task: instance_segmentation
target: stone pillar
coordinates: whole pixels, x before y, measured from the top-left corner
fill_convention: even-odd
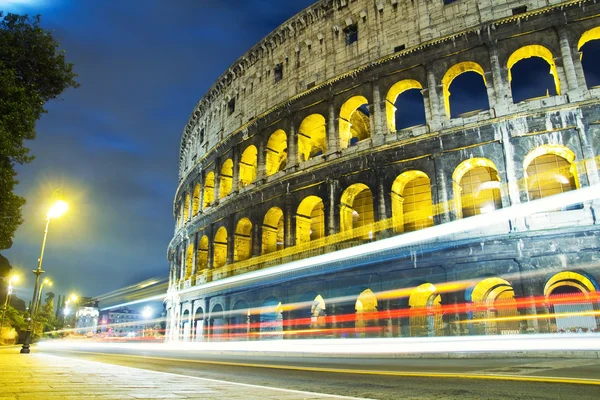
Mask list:
[[[182,248],[180,250],[180,258],[179,263],[180,271],[180,275],[179,279],[184,281],[186,271],[186,267],[185,262],[186,261],[185,252],[187,249],[187,241],[184,241],[183,244]]]
[[[385,144],[385,135],[387,132],[387,127],[385,107],[385,102],[381,100],[380,88],[378,81],[372,81],[373,97],[373,103],[370,108],[372,125],[373,125],[372,134],[372,142],[373,146],[379,146]]]
[[[239,190],[239,183],[240,161],[240,156],[241,158],[240,152],[238,148],[234,146],[232,150],[233,155],[232,158],[233,163],[232,184],[232,193],[237,193]]]
[[[377,176],[377,221],[382,221],[391,218],[388,211],[388,205],[386,199],[386,192],[385,183],[382,177],[378,173]]]
[[[521,204],[519,183],[516,172],[514,157],[514,147],[511,141],[510,124],[502,122],[495,129],[500,130],[501,141],[503,152],[503,158],[505,166],[505,172],[507,180],[506,188],[510,205]],[[521,217],[510,219],[512,231],[521,231],[526,230],[525,218]],[[501,190],[502,193],[505,190]]]
[[[562,92],[572,91],[576,90],[579,86],[577,76],[574,65],[573,58],[569,41],[566,27],[564,25],[557,28],[559,38],[562,61],[565,73],[567,86],[567,89]]]
[[[295,245],[296,224],[295,223],[295,211],[292,202],[293,197],[289,194],[286,198],[286,208],[284,217],[285,219],[285,248],[291,247]]]
[[[513,101],[511,88],[508,81],[508,72],[506,68],[502,68],[499,59],[497,46],[494,44],[488,44],[488,49],[490,58],[492,82],[493,88],[494,106],[492,106],[492,101],[490,97],[490,108],[494,107],[496,116],[505,115],[509,112],[509,108]]]
[[[204,177],[205,179],[204,173],[202,173],[201,181],[199,182],[200,186],[200,190],[199,209],[199,213],[203,212],[204,210],[204,181],[205,183]]]
[[[211,271],[214,267],[214,230],[212,225],[211,225],[208,230],[207,234],[208,238],[207,261],[207,269]]]
[[[451,211],[449,200],[449,186],[446,180],[446,175],[441,158],[442,154],[436,154],[432,156],[435,168],[436,180],[437,205],[435,207],[434,212],[439,222],[435,225],[449,222],[452,220],[450,209]]]
[[[220,158],[215,159],[214,172],[214,195],[215,197],[214,201],[214,205],[218,205],[220,198],[220,191],[221,171],[221,167]]]
[[[261,136],[259,139],[257,151],[257,175],[256,180],[259,181],[266,178],[266,164],[265,149],[265,145],[264,138]]]
[[[298,139],[296,121],[292,120],[289,125],[288,133],[287,138],[287,161],[286,168],[295,168],[298,164],[298,145],[297,147]]]
[[[192,239],[191,239],[194,244],[193,251],[192,272],[192,285],[195,285],[195,277],[198,271],[197,267],[198,267],[197,263],[198,257],[198,244],[199,240],[198,239],[198,235],[197,233],[193,235]]]
[[[328,179],[329,197],[328,201],[329,205],[327,210],[327,235],[330,236],[340,232],[340,224],[339,207],[339,203],[337,197],[339,182],[337,179]]]
[[[333,103],[333,98],[330,98],[328,105],[327,131],[327,136],[328,146],[327,153],[333,153],[337,152],[340,148],[339,139],[339,115],[336,111],[335,107]]]
[[[450,305],[454,307],[453,311],[449,312],[448,315],[449,334],[452,336],[460,336],[462,328],[460,321],[461,321],[460,314],[459,305],[461,301],[459,293],[455,292],[448,293],[448,300]]]
[[[258,219],[253,220],[252,241],[252,256],[256,257],[261,255],[262,251],[262,222]]]
[[[235,236],[234,216],[230,215],[228,218],[227,223],[228,238],[227,243],[227,252],[226,265],[230,265],[234,263]]]
[[[445,115],[445,111],[443,111],[443,106],[440,101],[435,75],[433,70],[433,66],[430,64],[426,66],[427,72],[427,89],[424,89],[429,100],[429,106],[430,110],[429,114],[431,118],[428,122],[431,131],[436,131],[440,129],[441,125],[442,115]]]

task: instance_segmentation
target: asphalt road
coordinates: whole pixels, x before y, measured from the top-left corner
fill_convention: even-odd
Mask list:
[[[600,379],[600,359],[405,359],[294,357],[234,354],[213,354],[195,351],[144,350],[128,347],[100,348],[78,344],[67,348],[53,348],[39,347],[33,350],[75,359],[79,358],[113,364],[191,376],[243,383],[372,399],[564,399],[568,398],[587,399],[600,399],[600,385],[583,384],[585,379]],[[544,377],[579,379],[579,383],[543,382]]]

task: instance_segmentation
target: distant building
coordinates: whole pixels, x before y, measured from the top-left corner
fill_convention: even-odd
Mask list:
[[[105,311],[100,314],[100,332],[109,336],[120,337],[129,337],[140,336],[144,327],[141,314],[126,307]]]
[[[99,313],[98,307],[81,307],[77,310],[76,315],[77,322],[76,329],[76,333],[79,334],[97,333]]]

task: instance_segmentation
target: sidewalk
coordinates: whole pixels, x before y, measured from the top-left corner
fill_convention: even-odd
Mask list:
[[[90,361],[70,359],[37,353],[33,347],[31,354],[20,354],[18,346],[9,348],[0,348],[0,400],[76,400],[99,399],[108,400],[139,399],[255,399],[266,400],[270,399],[287,400],[322,399],[352,399],[347,397],[263,387],[172,374],[106,364]]]

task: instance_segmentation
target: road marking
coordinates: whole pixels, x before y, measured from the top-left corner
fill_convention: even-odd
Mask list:
[[[198,377],[194,376],[178,374],[134,367],[119,365],[120,368],[134,369],[157,374],[163,374],[178,377],[192,378],[192,379],[216,383],[233,385],[257,389],[261,389],[289,393],[338,399],[353,400],[375,400],[375,399],[352,397],[322,393],[288,389],[266,386],[234,382],[215,379]],[[65,358],[73,359],[68,357],[51,354],[43,353],[43,356],[66,359]],[[114,355],[109,353],[100,353],[77,351],[73,351],[69,350],[69,352],[80,353]],[[82,360],[86,362],[107,365],[107,364],[99,361],[87,360]],[[139,356],[130,356],[137,358],[153,358],[155,357]]]
[[[596,385],[600,386],[600,380],[596,379],[540,376],[530,376],[520,375],[520,376],[496,374],[475,374],[467,373],[463,374],[451,373],[425,373],[415,372],[385,371],[312,367],[258,364],[202,360],[180,359],[166,357],[146,356],[123,354],[119,354],[73,350],[61,350],[65,352],[98,355],[103,355],[119,357],[126,357],[174,362],[181,362],[212,365],[241,367],[258,368],[312,372],[350,374],[359,375],[375,375],[386,376],[409,377],[449,378],[517,381],[544,383],[559,383],[589,385]]]

